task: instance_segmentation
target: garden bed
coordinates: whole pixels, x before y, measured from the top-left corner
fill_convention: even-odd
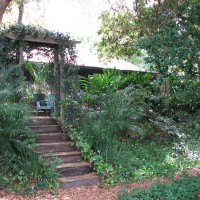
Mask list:
[[[50,191],[46,190],[38,192],[35,197],[30,198],[18,195],[15,195],[14,193],[4,190],[0,190],[0,199],[3,200],[38,200],[90,200],[115,200],[117,197],[118,192],[124,187],[124,184],[117,184],[116,186],[107,188],[101,188],[97,186],[86,186],[74,188],[66,189],[60,189],[58,190],[58,194],[56,195]],[[149,180],[147,179],[129,184],[126,185],[126,189],[129,191],[134,188],[136,187],[143,188],[147,188],[151,186],[152,184],[161,182],[170,183],[171,181],[166,178],[155,178],[157,179]],[[191,176],[200,175],[200,166],[197,166],[190,169],[189,174]],[[177,175],[176,178],[177,180]]]

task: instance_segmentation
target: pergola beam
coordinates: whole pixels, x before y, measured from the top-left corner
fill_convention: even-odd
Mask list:
[[[60,44],[56,41],[56,40],[52,38],[48,38],[36,37],[29,35],[25,35],[23,39],[22,40],[27,42],[36,43],[44,44],[46,46],[53,46],[57,45],[56,46]],[[4,33],[4,35],[10,39],[15,40],[17,39],[17,36],[15,34],[11,33]],[[81,41],[69,40],[70,41],[66,42],[66,44],[64,43],[65,46],[67,46],[69,42],[73,44],[74,45],[81,43],[79,42]]]

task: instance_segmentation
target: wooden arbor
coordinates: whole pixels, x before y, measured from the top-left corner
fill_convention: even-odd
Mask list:
[[[55,106],[54,110],[57,111],[58,105],[60,108],[60,113],[61,125],[65,124],[64,123],[65,117],[64,109],[61,103],[57,103],[60,102],[64,99],[65,99],[65,73],[63,73],[67,70],[64,68],[69,68],[69,66],[75,63],[69,63],[71,62],[70,58],[69,60],[70,54],[66,60],[66,49],[70,50],[67,52],[72,52],[72,50],[75,46],[77,44],[81,42],[72,40],[69,39],[64,37],[60,39],[51,37],[46,37],[46,34],[42,37],[38,35],[37,36],[28,34],[22,36],[19,40],[19,35],[16,34],[12,32],[7,32],[3,34],[8,38],[12,40],[18,40],[19,42],[19,49],[18,54],[19,60],[19,64],[22,64],[24,59],[23,54],[23,43],[26,43],[35,49],[39,47],[44,47],[54,49],[54,77],[58,77],[57,78],[54,82],[54,87],[56,99],[55,103],[54,107]],[[55,89],[59,86],[59,90]]]

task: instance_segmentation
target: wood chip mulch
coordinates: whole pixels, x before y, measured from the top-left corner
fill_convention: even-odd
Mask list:
[[[115,186],[107,188],[101,188],[97,186],[84,186],[75,188],[63,189],[59,189],[57,195],[54,195],[52,192],[48,191],[41,191],[37,193],[37,196],[33,197],[30,198],[18,195],[15,194],[10,191],[2,190],[0,190],[0,200],[116,200],[117,194],[124,186],[124,184],[119,184]],[[132,188],[136,187],[143,188],[147,188],[154,183],[159,182],[163,182],[170,183],[170,181],[166,178],[156,178],[158,179],[148,180],[146,179],[142,181],[140,181],[126,185],[126,190],[130,191]],[[189,171],[189,175],[193,176],[198,175],[200,175],[200,166],[195,166],[197,167],[193,168]]]

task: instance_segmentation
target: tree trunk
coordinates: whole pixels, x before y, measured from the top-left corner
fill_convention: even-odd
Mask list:
[[[20,71],[20,75],[24,76],[22,75],[24,75],[24,70],[22,65],[24,60],[23,53],[23,47],[22,42],[20,42],[19,47],[19,57]],[[19,11],[18,20],[18,24],[22,24],[23,15],[24,11],[24,5],[25,1],[23,0],[21,0],[19,6]]]
[[[0,24],[2,22],[3,16],[6,10],[6,9],[12,0],[0,0]]]
[[[18,20],[18,24],[22,24],[22,22],[24,11],[24,5],[25,1],[23,0],[21,0],[19,6],[19,11]]]

